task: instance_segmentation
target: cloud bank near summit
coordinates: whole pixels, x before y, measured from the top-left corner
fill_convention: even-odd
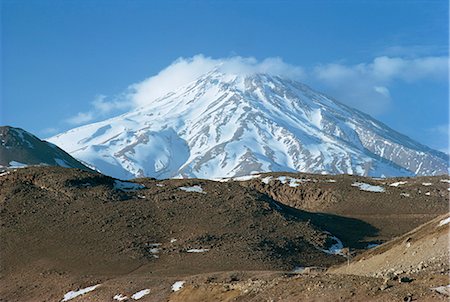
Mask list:
[[[194,81],[199,77],[213,69],[217,69],[225,73],[244,75],[246,74],[263,73],[284,76],[296,79],[300,79],[304,77],[304,72],[303,68],[285,63],[281,58],[267,58],[261,61],[251,57],[246,58],[237,56],[228,58],[214,59],[200,54],[190,58],[180,58],[154,76],[150,77],[139,83],[130,86],[128,95],[131,102],[136,106],[144,106],[150,102],[182,86]]]
[[[120,95],[109,98],[103,95],[97,96],[91,103],[92,109],[86,112],[80,112],[65,121],[73,125],[87,123],[117,111],[141,107],[174,90],[195,80],[202,75],[216,68],[223,72],[242,75],[258,73],[264,73],[286,77],[303,82],[314,88],[327,93],[342,102],[372,115],[376,115],[385,111],[391,103],[390,87],[394,81],[412,83],[424,80],[443,81],[448,80],[448,57],[441,56],[412,58],[391,57],[383,56],[374,58],[372,62],[351,65],[342,63],[317,64],[314,68],[307,69],[287,63],[278,57],[267,58],[260,61],[253,57],[242,57],[238,56],[216,59],[199,54],[190,58],[179,58],[157,74],[137,83],[131,85]]]

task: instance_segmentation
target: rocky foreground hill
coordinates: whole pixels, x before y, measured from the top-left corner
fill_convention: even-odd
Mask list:
[[[196,179],[160,180],[145,178],[128,181],[122,181],[93,172],[55,167],[30,167],[4,170],[0,175],[1,266],[0,301],[314,301],[446,301],[445,288],[449,283],[448,246],[448,177],[437,176],[420,178],[376,179],[345,175],[333,176],[306,174],[273,173],[213,181]]]

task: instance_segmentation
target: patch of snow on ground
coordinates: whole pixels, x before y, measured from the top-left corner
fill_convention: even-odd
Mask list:
[[[159,187],[163,187],[166,185],[162,184],[158,183],[158,184],[155,185]]]
[[[170,241],[170,243],[173,243],[177,241],[177,239],[173,238],[171,238]]]
[[[440,182],[450,183],[450,180],[446,179],[441,179]]]
[[[250,175],[237,177],[233,178],[234,181],[247,181],[253,179],[258,178],[261,176],[258,174],[254,175]]]
[[[9,171],[5,171],[7,172],[0,173],[0,177],[5,176],[11,173]]]
[[[286,176],[281,176],[277,178],[282,184],[285,184],[289,182],[289,186],[292,187],[298,187],[301,183],[313,181],[314,180],[308,179],[299,179]]]
[[[115,300],[119,301],[123,301],[128,300],[128,297],[121,294],[117,294],[112,298]]]
[[[406,197],[410,197],[410,194],[408,193],[400,193],[400,195]]]
[[[175,292],[181,290],[182,287],[183,289],[183,285],[184,285],[186,281],[177,281],[172,285],[171,289],[173,289],[171,290]]]
[[[430,192],[426,192],[425,194],[426,196],[430,196],[432,194]]]
[[[433,290],[441,294],[446,296],[450,296],[450,284],[446,286],[438,286],[440,287],[431,288],[431,290]]]
[[[431,183],[422,183],[423,186],[430,186],[433,184]]]
[[[150,289],[146,289],[142,290],[138,292],[137,292],[130,297],[135,300],[136,300],[140,299],[146,295],[148,295],[150,293]]]
[[[442,225],[449,224],[450,222],[450,217],[449,217],[445,219],[444,219],[439,222],[439,226],[444,226]]]
[[[343,243],[336,237],[335,236],[331,236],[331,238],[335,243],[331,245],[328,249],[323,249],[321,250],[328,254],[335,254],[343,255],[342,251],[343,247]]]
[[[326,182],[331,183],[336,183],[336,180],[332,179],[327,179],[329,180],[325,180]]]
[[[305,271],[305,267],[297,266],[299,267],[295,267],[291,272],[293,273],[300,274],[304,272]]]
[[[227,178],[215,178],[210,180],[213,180],[211,181],[222,182],[227,182],[231,179]]]
[[[379,246],[380,244],[373,243],[369,243],[366,247],[366,249],[369,249]]]
[[[198,185],[193,185],[195,186],[187,187],[179,187],[179,189],[187,192],[194,192],[206,194],[207,193],[203,191],[202,187]]]
[[[209,249],[188,249],[187,252],[190,253],[201,253],[209,251]]]
[[[407,181],[398,181],[400,182],[396,182],[389,185],[389,186],[393,187],[397,187],[401,185],[403,185],[407,183]]]
[[[265,177],[260,180],[265,184],[269,184],[272,178],[274,177],[271,176],[267,176],[269,177]]]
[[[380,192],[385,192],[385,190],[383,187],[374,185],[367,184],[367,183],[356,182],[352,184],[352,186],[359,187],[360,190],[364,191],[382,193]]]
[[[115,180],[114,183],[114,189],[119,190],[126,192],[133,191],[145,188],[143,185],[130,182],[121,181],[119,180]]]
[[[287,178],[289,177],[283,176],[279,176],[277,179],[283,184],[284,184],[287,182]]]
[[[15,161],[10,161],[9,163],[9,167],[12,168],[23,168],[29,166],[26,164]]]
[[[158,254],[160,250],[159,246],[161,246],[161,243],[153,243],[146,245],[149,247],[149,251],[153,256],[154,258],[158,258],[160,257],[156,254]]]
[[[99,284],[92,286],[82,289],[75,291],[70,291],[64,295],[63,301],[62,299],[61,302],[68,301],[77,297],[81,295],[85,294],[94,290],[101,285]]]

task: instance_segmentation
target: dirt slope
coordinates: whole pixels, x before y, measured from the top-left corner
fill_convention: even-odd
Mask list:
[[[61,293],[73,282],[79,282],[89,276],[104,280],[137,270],[158,277],[219,271],[242,270],[289,270],[297,266],[321,265],[327,266],[344,261],[342,256],[324,253],[321,249],[328,249],[333,243],[330,235],[323,230],[319,218],[313,224],[310,220],[311,214],[285,209],[263,194],[244,188],[237,183],[223,183],[193,179],[164,181],[140,180],[143,188],[126,189],[138,185],[131,183],[123,183],[108,177],[79,170],[50,167],[31,167],[12,171],[0,177],[0,212],[2,245],[1,254],[1,296],[11,300],[26,300],[24,293],[31,295],[47,291],[49,286],[55,286],[53,291]],[[55,277],[55,284],[44,280],[49,276]],[[202,192],[196,192],[195,188],[201,188]]]
[[[384,242],[403,234],[428,221],[448,211],[449,207],[448,201],[449,193],[449,176],[444,176],[405,178],[375,179],[348,175],[338,175],[334,176],[297,173],[268,173],[247,181],[240,181],[241,185],[252,188],[269,196],[279,202],[295,208],[307,211],[339,215],[364,221],[378,230],[375,236],[368,238],[368,242],[377,243]],[[380,188],[383,192],[371,192]],[[361,189],[358,184],[368,185]],[[292,179],[298,179],[291,184]]]
[[[408,182],[397,187],[388,185],[401,180],[377,180],[345,176],[329,176],[293,174],[293,178],[317,179],[302,182],[297,186],[274,182],[263,183],[262,178],[244,181],[168,180],[138,179],[133,183],[120,181],[96,173],[53,167],[31,167],[9,171],[0,176],[0,226],[2,245],[0,257],[0,301],[61,301],[67,292],[98,285],[93,291],[73,299],[73,301],[113,301],[115,295],[131,296],[145,289],[151,290],[139,301],[401,301],[410,294],[419,301],[445,301],[445,297],[429,288],[448,284],[448,266],[440,265],[447,255],[445,249],[448,224],[437,226],[445,217],[441,217],[407,235],[356,257],[349,267],[339,265],[347,261],[344,257],[323,252],[336,243],[334,235],[359,255],[369,242],[386,240],[406,229],[411,230],[419,222],[446,212],[448,205],[444,195],[448,190],[443,177],[402,180]],[[406,271],[398,276],[412,278],[413,282],[402,282],[389,279],[389,288],[382,288],[392,269]],[[364,191],[353,185],[355,181],[385,188],[383,192]],[[181,289],[174,293],[171,288],[176,281],[185,281]],[[307,267],[295,273],[291,272],[294,267]],[[399,224],[401,230],[395,230],[394,224]],[[404,242],[411,244],[406,250]]]

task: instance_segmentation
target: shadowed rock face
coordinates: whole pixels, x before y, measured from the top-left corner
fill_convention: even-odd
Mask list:
[[[60,166],[70,168],[76,168],[93,171],[81,163],[55,145],[39,139],[30,133],[22,129],[6,126],[0,127],[0,167],[9,167],[20,166],[37,165]]]
[[[262,74],[242,76],[213,71],[204,75],[197,80],[147,105],[120,116],[97,123],[83,126],[55,136],[49,139],[75,157],[91,164],[104,173],[119,178],[147,177],[166,178],[178,176],[210,179],[220,177],[247,175],[253,172],[296,171],[312,173],[349,174],[368,176],[395,176],[436,175],[446,173],[448,156],[424,146],[401,134],[361,112],[344,105],[300,83],[278,77]]]

